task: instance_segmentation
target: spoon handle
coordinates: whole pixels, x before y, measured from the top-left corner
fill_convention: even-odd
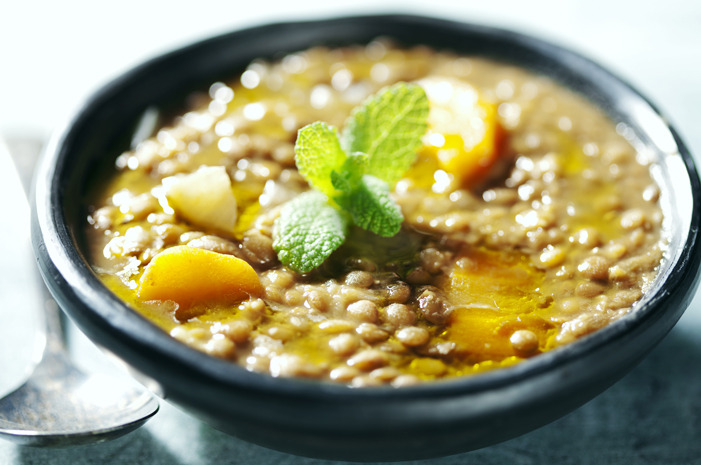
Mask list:
[[[41,292],[42,296],[42,305],[43,315],[45,322],[45,328],[43,354],[42,362],[49,363],[55,363],[55,358],[58,357],[62,358],[66,357],[68,352],[66,334],[64,327],[64,322],[61,311],[46,287],[37,269],[35,276],[37,283],[35,288]]]
[[[32,276],[33,284],[28,288],[39,294],[44,322],[43,345],[42,349],[43,353],[42,363],[51,364],[57,364],[55,357],[51,357],[51,353],[62,357],[66,355],[67,351],[66,337],[60,309],[44,284],[36,266],[34,266]],[[24,199],[17,199],[14,201],[28,204],[28,200],[33,172],[44,145],[43,141],[37,137],[6,137],[5,142],[20,179],[25,195]],[[33,259],[29,251],[28,236],[27,238],[28,259]]]

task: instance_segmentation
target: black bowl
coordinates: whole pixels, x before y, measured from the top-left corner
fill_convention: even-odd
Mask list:
[[[498,29],[416,16],[372,16],[265,25],[216,37],[161,56],[123,75],[92,97],[52,142],[36,176],[33,242],[43,276],[62,307],[89,337],[158,385],[164,395],[215,427],[252,442],[296,454],[349,460],[394,460],[432,457],[476,449],[516,436],[550,422],[586,402],[623,376],[673,327],[689,303],[697,286],[701,250],[698,246],[700,194],[699,178],[691,157],[673,129],[646,99],[618,78],[584,57],[529,36]],[[86,215],[84,196],[99,167],[128,147],[128,136],[146,107],[168,107],[192,90],[241,71],[251,60],[261,57],[272,58],[317,44],[338,45],[366,42],[383,35],[405,44],[422,44],[506,61],[550,76],[587,97],[618,122],[624,122],[655,157],[654,173],[662,188],[671,246],[652,289],[630,314],[615,323],[572,344],[508,368],[471,377],[407,388],[352,388],[320,382],[271,378],[211,357],[183,345],[131,310],[102,284],[86,261],[83,230]]]

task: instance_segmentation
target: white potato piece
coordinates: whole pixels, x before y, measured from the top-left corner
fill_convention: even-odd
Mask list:
[[[176,213],[189,222],[205,228],[210,228],[229,233],[233,231],[237,218],[237,202],[233,192],[231,181],[224,167],[220,166],[201,166],[197,171],[187,174],[180,174],[163,179],[162,182],[168,204]]]

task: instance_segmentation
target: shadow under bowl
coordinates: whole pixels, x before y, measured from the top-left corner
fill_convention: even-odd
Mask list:
[[[424,17],[397,15],[381,15],[264,25],[208,39],[154,59],[119,77],[88,100],[63,130],[55,136],[39,168],[34,192],[33,243],[42,274],[61,307],[93,341],[124,360],[128,365],[157,384],[166,397],[217,428],[251,442],[299,455],[363,461],[418,459],[473,450],[514,437],[544,425],[588,401],[624,375],[672,328],[692,299],[699,277],[699,178],[691,157],[676,133],[652,105],[629,85],[584,57],[541,40],[505,30]],[[549,76],[588,98],[617,122],[624,122],[644,145],[656,154],[655,174],[663,193],[665,213],[669,219],[670,248],[651,290],[632,312],[609,326],[574,343],[507,368],[475,376],[404,388],[353,388],[308,380],[272,378],[206,355],[180,343],[129,308],[103,285],[87,262],[83,231],[86,217],[85,195],[94,178],[103,179],[99,169],[129,146],[129,138],[140,116],[149,107],[170,108],[192,91],[240,72],[255,58],[274,58],[315,45],[341,45],[366,43],[381,35],[407,45],[420,44],[508,62]]]

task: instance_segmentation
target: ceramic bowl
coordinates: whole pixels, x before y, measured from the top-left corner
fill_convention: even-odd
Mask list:
[[[263,25],[211,38],[154,59],[119,77],[90,98],[61,132],[55,136],[37,174],[34,200],[33,241],[42,273],[61,307],[93,341],[122,359],[167,398],[217,428],[249,441],[295,454],[356,461],[417,459],[451,454],[476,449],[523,434],[564,415],[597,395],[624,375],[674,326],[692,298],[698,282],[701,249],[698,244],[700,195],[699,178],[691,157],[676,133],[648,100],[627,84],[589,59],[550,43],[509,31],[424,17],[385,15]],[[190,90],[201,89],[218,79],[234,76],[255,58],[268,58],[320,44],[335,45],[366,43],[381,35],[405,44],[419,44],[502,60],[552,77],[602,107],[614,121],[625,123],[657,158],[654,174],[661,186],[670,228],[670,248],[651,290],[629,315],[590,336],[512,367],[465,378],[404,388],[354,388],[305,380],[276,378],[252,372],[184,346],[130,309],[102,284],[86,260],[83,228],[87,214],[84,199],[90,183],[100,179],[100,169],[128,147],[131,132],[145,108],[177,105]]]

